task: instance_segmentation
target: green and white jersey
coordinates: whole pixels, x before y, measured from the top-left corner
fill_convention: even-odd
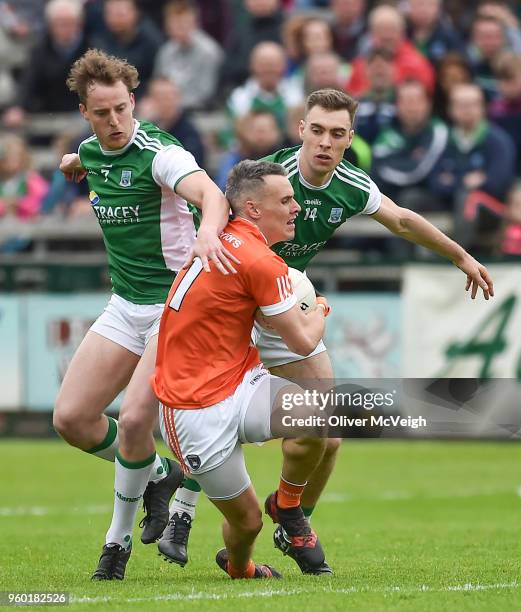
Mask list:
[[[301,146],[280,150],[263,159],[281,164],[286,169],[295,194],[295,199],[302,207],[296,219],[295,239],[278,243],[271,248],[285,260],[289,266],[303,271],[311,260],[325,245],[340,225],[357,214],[373,214],[379,209],[381,201],[381,193],[376,185],[367,174],[345,160],[341,161],[334,171],[329,182],[321,187],[315,187],[308,183],[301,174],[299,168],[299,156]]]
[[[132,138],[122,150],[104,151],[95,135],[81,142],[78,151],[83,167],[87,170],[91,204],[101,226],[107,252],[113,292],[131,302],[138,304],[164,303],[175,275],[185,261],[195,237],[193,218],[185,201],[175,193],[176,186],[181,179],[194,172],[201,170],[190,153],[186,151],[174,137],[149,123],[136,121]]]

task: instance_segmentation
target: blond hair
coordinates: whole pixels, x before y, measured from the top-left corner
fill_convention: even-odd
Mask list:
[[[70,90],[77,93],[82,103],[86,105],[88,90],[96,83],[101,83],[107,85],[113,85],[120,81],[124,83],[130,93],[138,87],[139,83],[139,77],[137,69],[125,60],[109,55],[97,49],[89,49],[82,57],[75,61],[70,71],[66,84]]]

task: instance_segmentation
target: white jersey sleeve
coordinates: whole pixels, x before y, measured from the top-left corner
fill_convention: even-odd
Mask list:
[[[190,174],[202,170],[198,165],[193,155],[178,145],[170,145],[163,148],[156,154],[152,163],[152,176],[156,183],[163,187],[167,187],[174,191],[180,180]]]
[[[371,178],[370,181],[370,190],[368,200],[365,207],[360,214],[364,214],[369,215],[376,213],[380,207],[381,203],[382,195],[378,187]]]

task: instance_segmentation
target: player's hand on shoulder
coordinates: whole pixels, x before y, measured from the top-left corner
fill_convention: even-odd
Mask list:
[[[59,168],[60,170],[68,181],[78,183],[86,177],[87,171],[81,164],[79,155],[75,153],[72,153],[63,155]]]
[[[197,238],[185,263],[183,268],[188,268],[196,257],[200,258],[203,265],[203,269],[207,272],[210,272],[210,265],[212,262],[220,272],[225,275],[237,272],[233,264],[240,264],[240,260],[228,251],[223,245],[215,231],[201,226],[198,233]]]
[[[471,290],[471,298],[475,299],[480,287],[482,289],[484,298],[487,300],[494,295],[494,288],[492,279],[487,269],[468,253],[465,252],[460,261],[454,261],[455,265],[463,271],[467,276],[466,286],[465,290],[467,291]]]

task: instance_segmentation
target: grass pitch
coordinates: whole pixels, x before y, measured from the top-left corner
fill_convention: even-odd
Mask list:
[[[341,450],[337,468],[312,519],[336,575],[331,578],[302,576],[293,561],[274,550],[271,539],[274,527],[266,518],[254,558],[272,564],[285,575],[282,581],[230,581],[214,562],[215,553],[222,545],[219,514],[201,495],[190,544],[190,562],[184,569],[166,563],[157,555],[155,545],[143,546],[136,528],[134,548],[124,582],[94,583],[90,582],[110,520],[113,476],[112,465],[72,449],[60,441],[1,441],[0,446],[0,591],[68,591],[72,598],[66,609],[86,611],[128,609],[192,611],[204,609],[229,610],[231,606],[247,610],[415,610],[521,610],[521,444],[366,441],[348,441]],[[247,447],[247,461],[260,501],[277,485],[280,466],[280,445],[272,442],[262,447]]]

